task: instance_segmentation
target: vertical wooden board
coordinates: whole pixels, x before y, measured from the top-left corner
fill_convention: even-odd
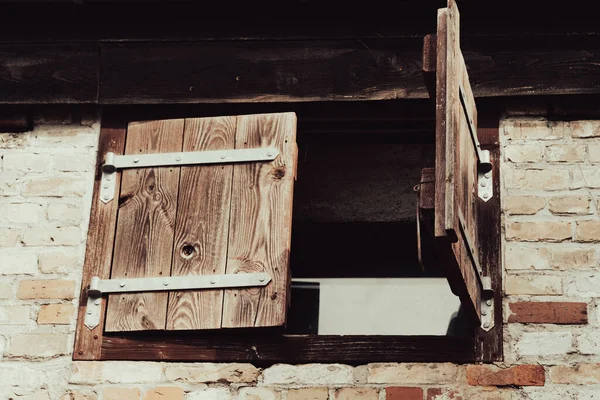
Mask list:
[[[180,168],[176,167],[162,167],[160,168],[138,168],[123,170],[122,175],[112,271],[111,278],[132,278],[166,276],[170,276]],[[138,293],[109,295],[105,332],[165,329],[168,296],[167,292],[151,293]],[[129,123],[125,154],[143,154],[181,151],[183,137],[184,119]]]
[[[103,123],[100,131],[98,155],[96,169],[88,234],[80,297],[76,330],[76,335],[73,356],[74,360],[100,360],[106,302],[102,299],[99,325],[93,329],[88,329],[84,324],[84,319],[86,314],[87,292],[91,277],[96,276],[106,280],[110,274],[118,204],[117,200],[104,204],[99,198],[101,179],[101,167],[104,162],[104,156],[108,151],[117,154],[122,154],[125,146],[126,128],[126,123],[108,112],[104,116],[109,122]],[[117,173],[116,180],[116,188],[120,183],[120,177]]]
[[[288,290],[290,277],[289,264],[294,176],[296,168],[296,117],[294,113],[283,113],[246,116],[238,116],[236,140],[236,148],[277,147],[281,154],[272,162],[257,162],[234,166],[227,269],[227,274],[255,272],[267,272],[273,280],[265,288],[233,289],[225,290],[222,326],[227,328],[240,327],[257,327],[280,326],[285,324]]]
[[[229,226],[229,220],[233,164],[222,165],[187,166],[181,168],[181,172],[174,245],[172,276],[225,274]],[[199,329],[217,329],[221,327],[223,303],[223,290],[170,292],[166,326],[168,330]],[[186,119],[183,146],[183,151],[197,151],[234,149],[237,117]]]

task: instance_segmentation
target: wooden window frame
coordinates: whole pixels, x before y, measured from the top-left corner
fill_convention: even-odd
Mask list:
[[[501,279],[500,188],[498,116],[487,120],[480,118],[478,133],[483,149],[490,150],[494,169],[493,173],[494,197],[487,202],[480,202],[479,232],[481,244],[480,256],[485,274],[491,277],[494,290],[495,327],[487,333],[479,329],[474,338],[443,336],[299,335],[286,335],[273,328],[253,328],[241,330],[222,330],[204,333],[163,331],[103,334],[103,324],[90,331],[83,323],[87,296],[86,291],[91,276],[109,277],[111,265],[102,259],[107,251],[112,251],[111,232],[115,227],[102,223],[103,217],[97,205],[102,157],[97,160],[92,204],[76,331],[76,337],[73,360],[115,360],[235,362],[243,361],[263,365],[279,363],[337,362],[351,364],[374,362],[451,362],[461,363],[501,361],[503,341]],[[105,108],[102,117],[98,155],[122,146],[128,122],[149,119],[161,119],[195,115],[193,110],[170,106],[154,108],[113,106]]]

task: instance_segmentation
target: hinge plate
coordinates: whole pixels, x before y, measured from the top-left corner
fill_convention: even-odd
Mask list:
[[[266,273],[242,273],[238,274],[208,275],[194,275],[167,277],[112,279],[102,280],[98,277],[92,277],[87,293],[86,315],[83,322],[90,330],[99,325],[101,309],[102,295],[110,293],[124,293],[158,291],[168,291],[216,289],[266,286],[273,279]]]
[[[493,295],[494,293],[491,286],[491,277],[482,277],[482,287],[483,285],[481,296],[482,299],[481,304],[481,329],[487,332],[491,330],[494,326],[494,316],[495,312]]]
[[[100,191],[100,201],[107,203],[114,199],[115,191],[116,171],[120,169],[169,166],[233,163],[265,161],[272,161],[277,158],[279,154],[279,149],[272,147],[267,148],[217,150],[193,152],[182,152],[147,154],[131,155],[116,155],[111,152],[106,153],[102,170],[102,175]]]

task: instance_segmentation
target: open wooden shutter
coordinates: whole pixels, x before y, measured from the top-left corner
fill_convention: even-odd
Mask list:
[[[431,94],[435,93],[436,117],[435,203],[420,201],[420,224],[428,224],[428,216],[433,210],[433,233],[437,259],[442,264],[453,292],[460,297],[463,306],[468,315],[485,329],[491,328],[491,322],[482,320],[482,315],[490,315],[492,310],[486,309],[492,304],[487,300],[491,290],[489,281],[484,275],[480,264],[478,215],[479,203],[491,198],[491,166],[488,152],[481,150],[477,136],[477,111],[459,41],[459,13],[454,0],[448,0],[448,8],[439,9],[437,35],[427,37],[424,44],[424,69],[426,81],[435,70],[435,87],[429,90]],[[431,170],[424,170],[421,186],[421,195],[431,192]]]
[[[124,169],[120,174],[120,190],[114,201],[118,201],[111,279],[140,278],[195,275],[215,275],[266,272],[272,280],[264,287],[109,294],[104,328],[106,332],[153,330],[184,330],[280,326],[285,323],[289,281],[289,261],[294,174],[296,167],[296,118],[294,113],[271,114],[133,122],[128,125],[124,150],[125,155],[239,149],[278,148],[279,156],[272,161],[202,165],[168,166]]]

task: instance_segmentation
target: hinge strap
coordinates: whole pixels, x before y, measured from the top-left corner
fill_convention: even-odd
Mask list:
[[[277,158],[279,154],[279,149],[272,147],[266,148],[240,149],[202,151],[196,152],[181,152],[129,155],[116,155],[111,152],[106,152],[102,171],[102,175],[100,193],[100,200],[106,204],[115,197],[116,181],[115,172],[120,169],[154,167],[211,164],[236,163],[264,161],[272,161]]]
[[[165,277],[116,279],[108,279],[102,280],[98,277],[92,277],[87,292],[88,296],[84,323],[90,330],[99,325],[101,309],[101,298],[102,294],[162,291],[199,290],[250,287],[264,287],[273,279],[266,273],[241,273],[239,274],[207,275],[196,275]]]
[[[478,175],[478,197],[486,202],[493,197],[492,176],[492,165],[489,150],[482,150],[478,139],[476,127],[475,126],[466,103],[466,98],[462,86],[459,86],[459,94],[460,100],[467,122],[470,134],[477,157],[478,161],[477,173]]]

